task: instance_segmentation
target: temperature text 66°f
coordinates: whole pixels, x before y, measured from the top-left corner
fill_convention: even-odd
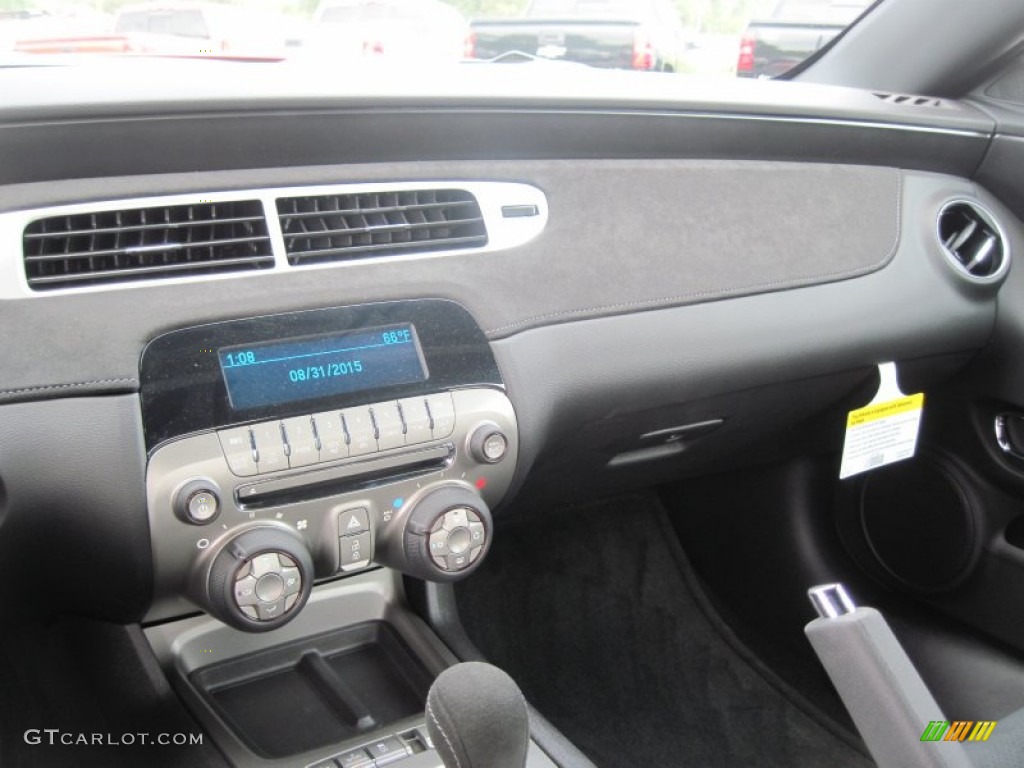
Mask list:
[[[290,369],[288,375],[291,382],[296,383],[312,380],[360,374],[364,369],[361,360],[352,360]]]

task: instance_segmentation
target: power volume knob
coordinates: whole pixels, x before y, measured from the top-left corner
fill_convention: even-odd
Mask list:
[[[202,478],[197,478],[182,485],[175,494],[173,506],[175,513],[182,521],[195,525],[206,525],[217,518],[221,510],[221,505],[218,486],[210,480]]]
[[[411,575],[434,581],[453,581],[464,577],[477,568],[489,549],[492,525],[490,512],[482,498],[470,488],[455,484],[438,486],[430,490],[416,502],[408,517],[403,538],[405,565],[402,569]]]

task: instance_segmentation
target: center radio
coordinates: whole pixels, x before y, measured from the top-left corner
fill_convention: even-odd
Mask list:
[[[452,581],[472,573],[486,557],[493,531],[490,509],[506,493],[514,475],[518,446],[517,421],[486,338],[463,307],[443,300],[422,300],[326,309],[225,322],[178,330],[156,338],[144,349],[140,373],[144,423],[148,450],[147,493],[154,558],[155,596],[149,619],[169,618],[198,606],[238,629],[262,632],[285,624],[303,608],[315,581],[382,565],[425,580]]]

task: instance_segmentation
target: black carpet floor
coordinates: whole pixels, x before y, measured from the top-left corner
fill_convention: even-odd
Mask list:
[[[479,572],[457,587],[460,614],[470,636],[489,659],[515,677],[529,700],[601,768],[617,766],[678,766],[712,768],[733,766],[867,768],[872,764],[859,740],[822,715],[751,655],[712,611],[655,496],[634,495],[529,517],[498,528],[491,554]]]

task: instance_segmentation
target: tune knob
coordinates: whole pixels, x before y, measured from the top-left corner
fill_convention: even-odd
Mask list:
[[[488,550],[493,525],[489,509],[480,495],[466,486],[452,484],[438,486],[429,490],[415,501],[407,516],[403,536],[403,549],[406,563],[400,569],[411,575],[431,581],[452,581],[465,577],[479,566]]]
[[[267,631],[281,626],[296,616],[309,597],[314,575],[312,559],[305,542],[296,534],[282,527],[265,526],[246,530],[227,540],[214,555],[207,575],[199,585],[199,600],[211,614],[237,629],[255,632]]]
[[[509,445],[508,439],[499,426],[491,422],[483,422],[474,429],[468,439],[468,448],[470,454],[478,463],[495,464],[501,461],[507,453]]]

